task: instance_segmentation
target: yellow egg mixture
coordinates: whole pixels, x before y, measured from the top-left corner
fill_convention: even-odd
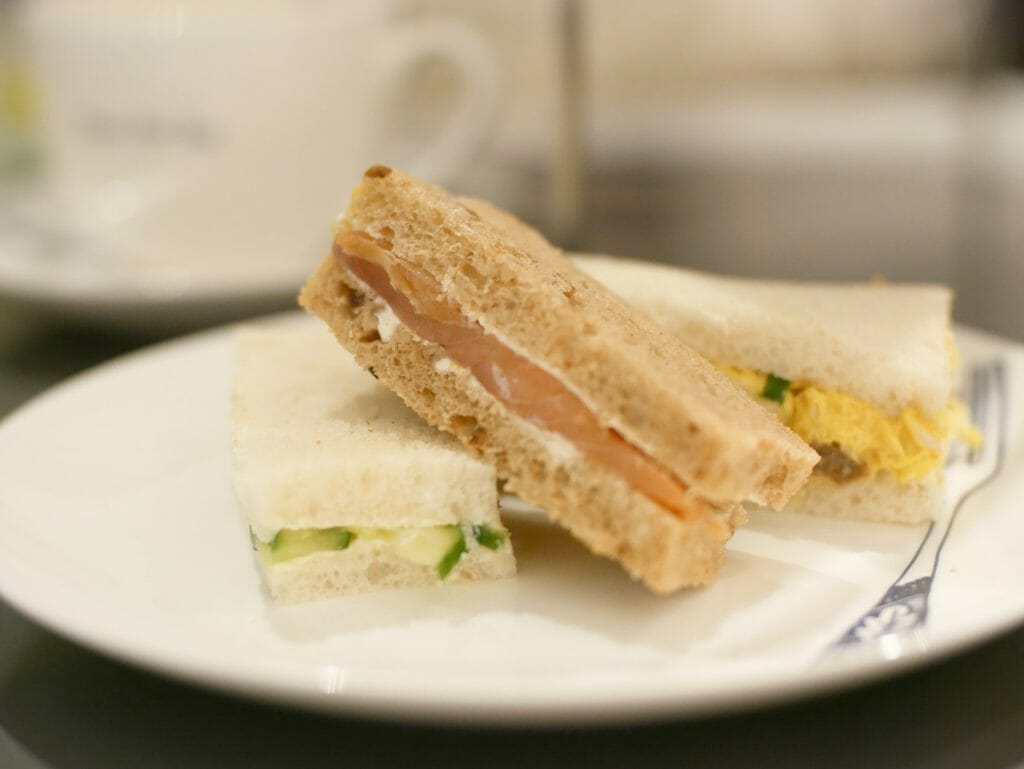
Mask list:
[[[774,409],[782,422],[809,444],[823,446],[835,444],[849,457],[862,465],[867,476],[872,477],[883,471],[890,472],[900,482],[909,483],[921,480],[942,467],[949,440],[954,437],[972,446],[981,445],[980,433],[970,424],[963,404],[954,399],[935,414],[927,415],[915,406],[905,407],[898,415],[890,416],[868,402],[837,391],[824,389],[808,382],[800,381],[789,383],[753,369],[718,365],[720,369],[762,404]],[[778,401],[765,397],[764,393],[773,391]]]

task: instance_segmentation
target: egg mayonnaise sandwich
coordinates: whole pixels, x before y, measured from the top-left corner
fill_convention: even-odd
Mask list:
[[[301,304],[326,322],[342,345],[430,424],[457,436],[468,449],[494,467],[510,492],[543,509],[595,553],[617,560],[629,574],[659,594],[712,581],[720,568],[725,544],[743,518],[742,501],[781,507],[802,486],[818,457],[806,444],[697,353],[590,278],[536,232],[491,206],[458,198],[388,167],[374,166],[365,173],[336,229],[331,250],[299,295]]]
[[[822,455],[805,488],[786,505],[786,511],[887,522],[918,523],[935,517],[944,503],[942,473],[951,440],[979,441],[954,393],[956,354],[950,321],[952,293],[944,286],[873,283],[799,283],[749,280],[708,275],[679,268],[610,257],[578,256],[576,264],[709,359]]]
[[[271,597],[278,603],[294,603],[377,589],[426,586],[514,576],[516,569],[510,539],[498,516],[497,480],[493,468],[467,454],[454,439],[430,428],[340,348],[320,323],[293,323],[246,327],[237,335],[232,396],[233,479],[239,503],[249,525],[256,558]]]

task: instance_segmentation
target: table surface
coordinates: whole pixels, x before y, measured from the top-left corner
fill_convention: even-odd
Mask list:
[[[37,626],[0,602],[0,769],[218,768],[335,765],[362,767],[462,766],[715,767],[823,767],[1024,769],[1024,627],[924,669],[835,694],[726,716],[607,727],[516,730],[442,728],[395,722],[326,717],[238,699],[157,677],[96,655]],[[0,305],[0,414],[4,414],[49,385],[98,362],[156,340],[147,337],[35,319]]]

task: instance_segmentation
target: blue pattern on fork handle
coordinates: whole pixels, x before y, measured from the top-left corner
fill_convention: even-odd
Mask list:
[[[829,649],[847,648],[869,642],[898,641],[922,629],[927,619],[929,595],[936,576],[942,550],[958,514],[968,498],[995,478],[1002,468],[1006,447],[1007,392],[1005,362],[998,360],[991,363],[974,367],[971,371],[966,396],[972,420],[982,433],[983,443],[981,447],[953,456],[946,469],[949,502],[946,506],[947,514],[943,521],[930,524],[920,545],[909,563],[878,602],[843,634]]]

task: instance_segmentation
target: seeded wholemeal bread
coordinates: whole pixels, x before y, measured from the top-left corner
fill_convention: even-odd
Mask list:
[[[342,344],[430,423],[455,434],[508,480],[507,488],[549,512],[595,552],[619,560],[629,573],[659,593],[712,580],[720,565],[724,544],[743,515],[736,503],[747,498],[780,506],[801,484],[818,457],[685,345],[630,309],[600,284],[584,275],[538,234],[485,206],[470,207],[442,191],[390,169],[375,167],[364,176],[336,233],[334,253],[326,257],[300,294],[300,304],[326,321]],[[554,379],[579,402],[588,416],[599,420],[610,441],[625,444],[664,474],[667,467],[682,490],[675,514],[638,489],[622,474],[600,463],[570,439],[523,413],[524,404],[497,395],[508,382],[496,375],[497,389],[481,385],[479,370],[453,359],[457,344],[433,340],[408,328],[409,315],[450,315],[454,306],[459,333],[474,335],[474,344],[501,348],[530,365],[529,377]],[[387,267],[384,283],[368,284],[370,273],[354,274],[359,261]]]
[[[467,454],[455,440],[430,428],[394,395],[361,369],[320,324],[291,323],[246,328],[237,335],[232,395],[233,477],[239,503],[251,530],[261,569],[273,599],[286,604],[387,587],[410,587],[510,576],[516,572],[510,541],[497,515],[497,481],[493,468]],[[436,566],[460,535],[465,548],[442,578]],[[476,541],[473,527],[487,527],[493,549]]]
[[[709,500],[724,501],[752,498],[778,505],[798,488],[810,459],[807,448],[731,386],[695,352],[645,317],[640,317],[609,290],[580,271],[562,253],[534,232],[508,230],[506,222],[490,219],[493,209],[478,213],[441,190],[395,171],[365,178],[353,197],[343,227],[375,238],[395,259],[415,265],[437,279],[446,294],[466,316],[513,348],[561,375],[570,370],[572,387],[592,409],[629,440],[684,473],[683,480]],[[686,438],[697,427],[700,439]]]
[[[670,515],[615,474],[593,465],[568,441],[522,420],[510,420],[504,407],[480,385],[466,368],[452,364],[441,349],[423,342],[402,325],[381,340],[376,337],[379,311],[345,280],[350,280],[333,261],[324,261],[303,296],[305,304],[323,317],[337,333],[347,335],[347,343],[357,357],[430,423],[458,436],[469,448],[495,467],[500,477],[507,478],[506,489],[543,508],[579,538],[595,553],[618,559],[632,576],[642,579],[653,591],[667,593],[682,586],[710,583],[721,566],[724,544],[744,515],[736,505],[718,509],[695,496],[690,501],[692,508],[686,519]],[[339,290],[333,297],[319,292],[318,286],[334,284]]]

